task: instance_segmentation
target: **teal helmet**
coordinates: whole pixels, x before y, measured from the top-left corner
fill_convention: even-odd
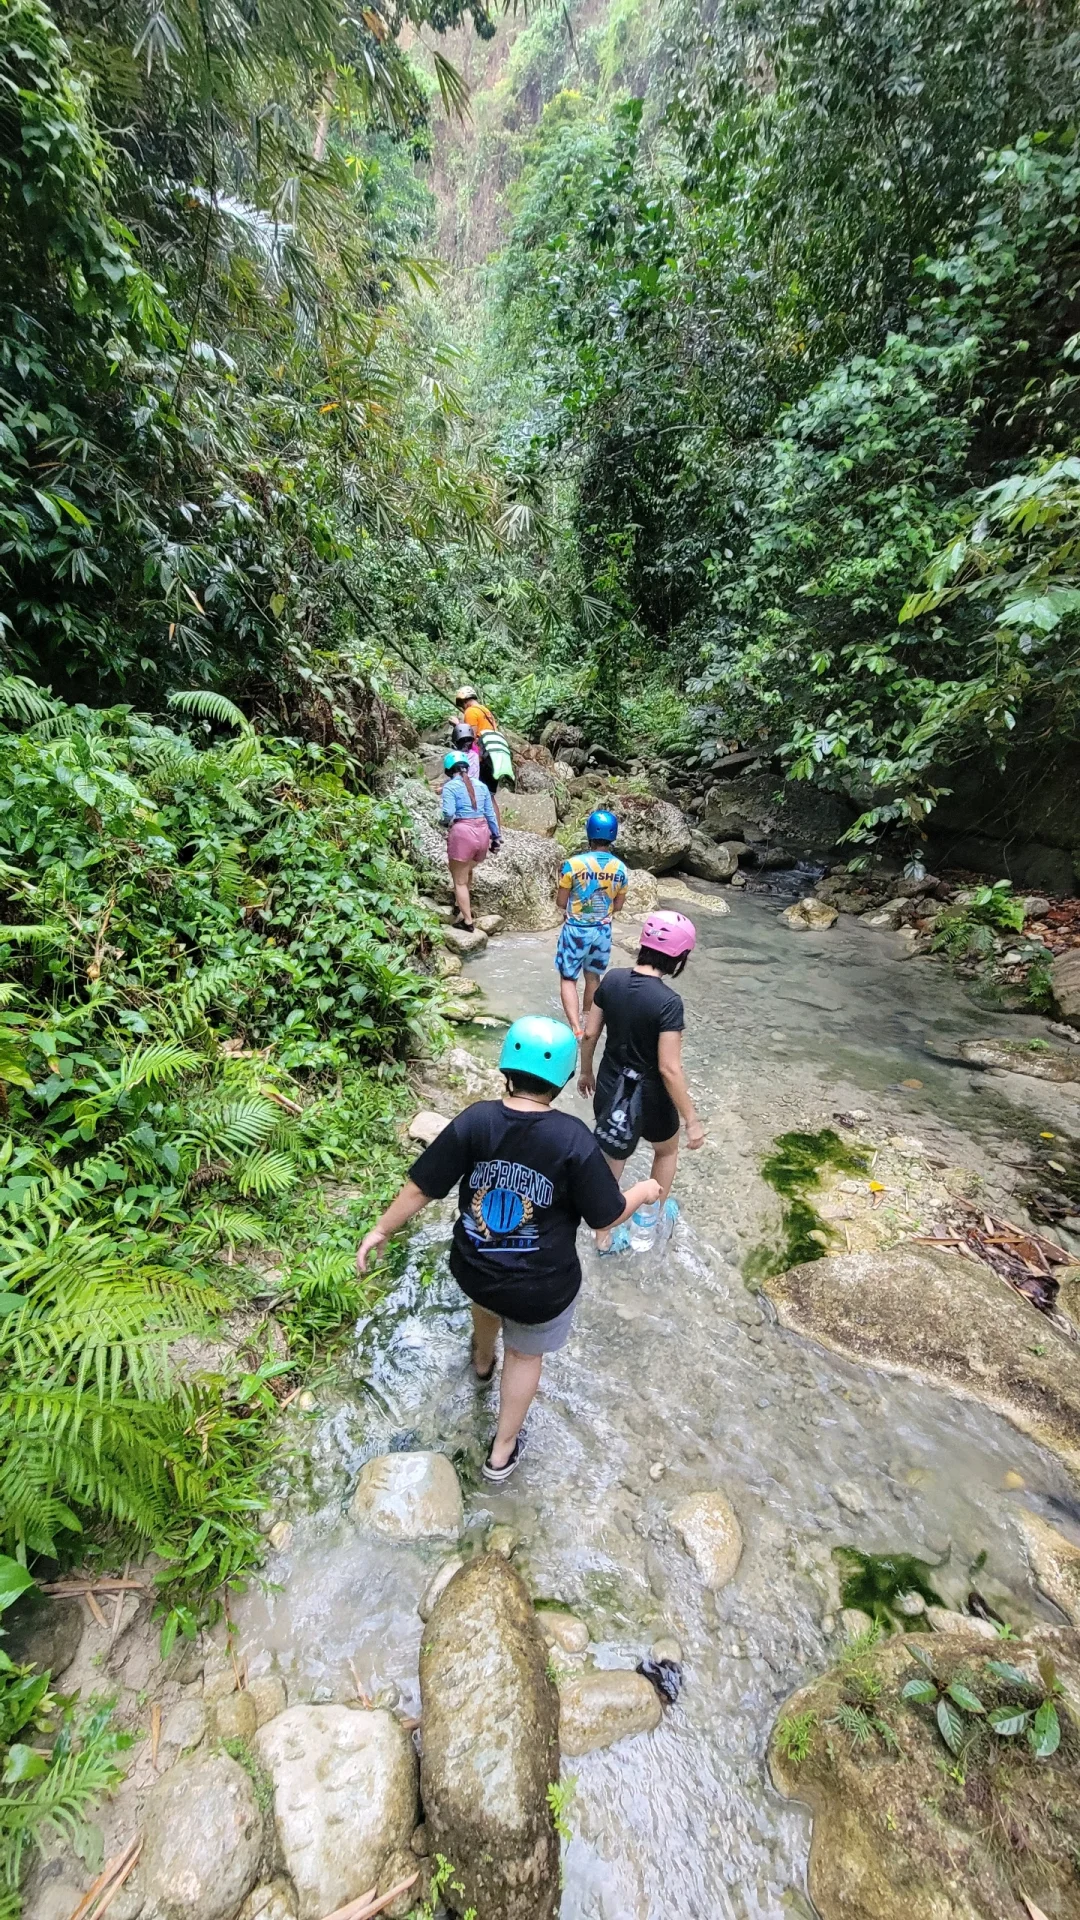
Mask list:
[[[618,819],[614,812],[607,809],[596,809],[588,815],[585,825],[587,840],[611,844],[616,840],[618,829]]]
[[[498,1062],[500,1070],[527,1073],[559,1089],[565,1085],[574,1073],[577,1061],[577,1041],[572,1029],[563,1022],[544,1016],[527,1016],[514,1022],[506,1034]]]
[[[459,768],[468,766],[468,761],[465,755],[458,751],[448,751],[444,757],[444,772],[450,774]]]

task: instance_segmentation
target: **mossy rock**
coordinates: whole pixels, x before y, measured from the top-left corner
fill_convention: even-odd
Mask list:
[[[822,1920],[1021,1920],[1026,1895],[1051,1920],[1080,1920],[1080,1632],[1066,1627],[1039,1627],[1023,1640],[993,1647],[976,1633],[901,1637],[847,1649],[837,1666],[787,1701],[774,1728],[769,1757],[773,1779],[783,1793],[808,1804],[814,1816],[808,1887]],[[1054,1695],[1061,1731],[1060,1745],[1049,1758],[1037,1759],[1023,1735],[1005,1739],[990,1731],[984,1715],[961,1715],[965,1743],[958,1756],[949,1751],[938,1730],[933,1706],[902,1699],[902,1688],[911,1677],[927,1677],[917,1655],[930,1655],[937,1682],[969,1687],[988,1711],[998,1705],[1035,1707],[1047,1691],[1036,1662],[1050,1658],[1060,1690]],[[998,1678],[986,1663],[994,1658],[1012,1664],[1035,1683],[1029,1690]]]

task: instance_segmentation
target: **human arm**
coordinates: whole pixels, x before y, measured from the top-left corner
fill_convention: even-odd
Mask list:
[[[453,789],[453,782],[448,780],[443,786],[441,796],[442,814],[444,822],[449,823],[453,822],[457,815],[457,808],[456,799]]]
[[[596,1047],[604,1026],[604,1012],[595,1000],[587,1016],[580,1051],[578,1090],[586,1098],[595,1091],[595,1077],[593,1069],[593,1061]]]
[[[364,1236],[356,1255],[357,1276],[364,1276],[370,1256],[406,1225],[411,1219],[429,1203],[430,1197],[410,1178],[405,1183],[374,1227]]]
[[[637,1182],[624,1192],[624,1207],[616,1220],[610,1223],[614,1227],[628,1220],[637,1209],[656,1202],[660,1195],[660,1185],[655,1179],[646,1178]]]
[[[616,1177],[593,1137],[586,1135],[588,1150],[583,1160],[578,1163],[574,1177],[574,1198],[578,1211],[587,1224],[595,1230],[604,1231],[627,1220],[638,1207],[649,1204],[659,1197],[659,1184],[653,1179],[640,1180],[624,1193],[620,1189]]]
[[[658,1066],[666,1089],[686,1126],[687,1147],[693,1150],[704,1145],[705,1134],[691,1097],[682,1062],[682,1030],[661,1032],[658,1038]]]

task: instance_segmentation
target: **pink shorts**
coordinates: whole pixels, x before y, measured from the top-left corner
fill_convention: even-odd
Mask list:
[[[454,862],[482,861],[489,850],[491,837],[487,821],[482,818],[456,820],[449,828],[447,839],[448,858]]]

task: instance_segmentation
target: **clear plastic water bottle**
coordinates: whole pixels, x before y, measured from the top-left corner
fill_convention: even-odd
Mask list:
[[[631,1217],[630,1228],[630,1244],[633,1251],[646,1251],[652,1247],[656,1232],[660,1211],[659,1202],[653,1202],[637,1209]]]

